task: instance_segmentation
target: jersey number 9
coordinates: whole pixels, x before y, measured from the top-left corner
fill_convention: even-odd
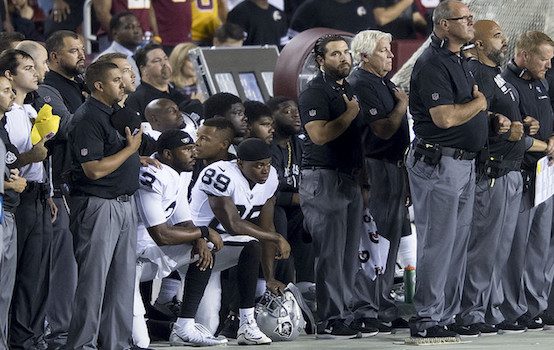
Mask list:
[[[213,187],[219,191],[224,192],[226,191],[230,182],[230,178],[223,174],[216,174],[216,171],[214,169],[208,168],[204,174],[201,179],[202,182],[208,185],[212,185],[213,182]]]

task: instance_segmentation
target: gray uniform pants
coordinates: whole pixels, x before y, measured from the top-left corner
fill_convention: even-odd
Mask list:
[[[508,258],[514,234],[521,200],[522,188],[522,178],[519,171],[513,171],[493,181],[484,176],[476,185],[475,203],[473,213],[473,221],[468,248],[467,267],[462,300],[462,312],[458,315],[463,325],[467,325],[484,322],[488,311],[499,313],[497,308],[503,302],[503,292],[500,286],[500,277]],[[496,325],[502,321],[494,319],[486,321]]]
[[[4,220],[0,228],[0,316],[0,350],[8,349],[8,315],[16,276],[17,254],[17,232],[14,214],[4,211]]]
[[[373,318],[378,317],[386,323],[400,317],[394,300],[390,297],[390,292],[394,283],[394,274],[396,266],[396,261],[401,238],[404,232],[408,213],[405,205],[407,190],[405,169],[389,162],[366,158],[366,167],[370,188],[369,209],[376,223],[379,234],[389,240],[390,244],[385,273],[372,281],[361,271],[357,272],[356,279],[353,306],[356,318]]]
[[[412,148],[408,155],[406,165],[408,172],[413,203],[418,243],[417,247],[416,288],[414,303],[416,310],[416,319],[414,326],[419,332],[436,325],[447,325],[454,322],[454,316],[459,312],[464,279],[469,235],[471,224],[475,191],[475,166],[473,160],[457,160],[446,156],[442,157],[439,164],[432,166],[422,161],[415,161]]]
[[[78,267],[78,281],[72,311],[72,315],[66,349],[91,349],[120,350],[129,349],[132,330],[134,288],[136,264],[137,215],[133,198],[127,202],[120,201],[92,197],[70,197],[70,228],[74,238],[75,255]]]
[[[317,311],[320,321],[324,322],[335,319],[353,319],[350,307],[355,274],[359,267],[358,253],[363,205],[360,186],[353,177],[334,170],[321,169],[307,170],[302,170],[299,191],[305,226],[312,236],[315,259],[315,269]]]
[[[548,279],[546,275],[548,255],[550,244],[553,209],[552,197],[534,208],[528,193],[524,193],[522,199],[511,252],[503,274],[502,287],[504,294],[504,301],[500,308],[503,315],[508,322],[514,322],[522,315],[529,312],[532,317],[537,316],[542,310],[546,309],[548,294],[544,295],[545,284]]]
[[[51,258],[50,287],[47,311],[47,319],[50,330],[50,334],[45,338],[48,344],[50,349],[57,349],[66,344],[69,325],[71,318],[71,303],[67,301],[73,300],[77,283],[77,266],[73,250],[73,237],[69,229],[69,216],[64,199],[60,197],[54,197],[54,202],[58,208],[58,214],[57,219],[53,224],[52,253]]]

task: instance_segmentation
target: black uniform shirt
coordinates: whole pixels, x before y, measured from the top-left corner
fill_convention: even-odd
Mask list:
[[[110,119],[113,109],[105,105],[91,96],[76,112],[73,120],[73,124],[69,136],[69,143],[72,155],[72,193],[81,194],[79,193],[110,199],[126,194],[132,194],[139,188],[139,156],[137,152],[130,157],[115,171],[97,180],[92,180],[85,176],[81,164],[87,162],[101,159],[115,154],[123,149],[126,145],[126,140],[122,138],[111,124]]]
[[[244,45],[274,45],[281,46],[286,43],[281,39],[286,37],[288,26],[284,13],[270,4],[268,9],[262,9],[251,1],[247,0],[239,4],[230,11],[227,18],[228,22],[234,23],[242,27],[247,34]]]
[[[74,113],[82,104],[86,100],[82,93],[82,91],[85,91],[85,87],[84,83],[80,78],[76,78],[76,80],[70,80],[64,77],[58,73],[54,71],[50,71],[46,73],[44,80],[44,84],[49,85],[55,88],[60,92],[64,102],[67,108],[70,113]]]
[[[3,142],[5,146],[6,150],[5,161],[6,168],[11,169],[16,169],[15,164],[19,156],[19,152],[16,146],[11,143],[9,136],[5,128],[6,120],[5,115],[0,121],[0,138]],[[18,193],[13,190],[8,190],[4,189],[3,200],[3,209],[12,213],[14,213],[20,201],[20,197]],[[4,174],[4,180],[7,180],[7,174]]]
[[[279,185],[276,200],[276,205],[286,206],[290,206],[292,201],[292,197],[294,193],[298,193],[299,180],[304,141],[297,135],[295,135],[290,138],[290,142],[284,148],[274,141],[271,146],[272,164],[278,173]]]
[[[519,108],[519,94],[513,85],[502,78],[500,67],[491,67],[481,63],[477,60],[473,59],[469,61],[469,66],[474,75],[480,91],[486,96],[490,112],[502,114],[512,121],[516,121],[523,122]],[[509,132],[502,135],[489,135],[489,144],[488,146],[490,155],[497,159],[512,160],[522,161],[526,150],[525,143],[525,137],[518,141],[514,142],[508,141]]]
[[[464,104],[473,100],[473,87],[476,83],[467,66],[467,61],[447,49],[446,41],[442,41],[433,35],[431,44],[418,59],[413,69],[410,84],[409,106],[414,122],[414,129],[416,136],[428,142],[437,143],[443,146],[457,148],[472,152],[476,152],[484,147],[488,136],[488,115],[484,110],[462,125],[443,129],[434,124],[429,111],[430,109],[441,105]]]
[[[508,64],[507,69],[503,72],[502,77],[507,81],[514,85],[519,93],[520,99],[519,108],[523,117],[530,116],[538,120],[540,124],[540,128],[537,134],[532,137],[545,141],[554,133],[554,114],[546,85],[541,80],[526,80],[521,77],[522,70],[515,65],[513,61]],[[526,152],[522,168],[534,171],[535,167],[537,161],[545,155],[541,152]]]
[[[397,104],[394,95],[395,84],[386,78],[382,78],[363,69],[358,68],[353,71],[348,80],[354,89],[359,99],[361,105],[364,118],[368,124],[378,120],[387,118]],[[405,115],[398,130],[388,140],[384,140],[375,135],[369,129],[365,142],[365,156],[371,158],[396,162],[403,159],[405,151],[409,144],[410,137],[407,116]]]
[[[361,139],[364,125],[360,112],[347,129],[335,139],[323,145],[317,145],[312,142],[307,132],[304,147],[302,162],[302,168],[317,167],[340,169],[345,172],[351,172],[356,169],[360,169],[362,165],[362,144]],[[331,121],[336,119],[346,111],[346,104],[342,96],[344,94],[353,99],[354,91],[348,82],[344,81],[343,85],[339,85],[334,81],[325,78],[324,74],[320,73],[308,83],[306,89],[301,92],[299,99],[299,105],[301,120],[303,126],[312,121],[318,120]]]
[[[297,9],[291,21],[290,27],[293,31],[300,32],[311,28],[320,27],[332,28],[352,33],[357,33],[362,30],[375,28],[375,24],[371,6],[368,1],[362,0],[353,0],[347,3],[339,3],[334,0],[305,0]]]
[[[126,107],[139,113],[144,117],[144,112],[147,105],[153,100],[163,98],[169,99],[176,103],[178,106],[182,103],[191,100],[176,89],[170,84],[169,87],[169,92],[162,91],[143,81],[142,80],[140,85],[139,85],[134,93],[130,94],[125,102]]]

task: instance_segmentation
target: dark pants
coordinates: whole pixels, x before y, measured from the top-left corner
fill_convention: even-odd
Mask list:
[[[276,230],[286,238],[291,246],[291,255],[289,259],[285,260],[279,260],[275,262],[275,275],[276,279],[286,284],[290,282],[314,282],[314,257],[311,236],[306,231],[303,226],[304,216],[300,207],[296,206],[282,207],[284,206],[275,206],[274,221]]]
[[[49,288],[49,279],[52,232],[51,214],[42,189],[42,185],[29,182],[27,189],[20,195],[20,203],[16,212],[16,223],[18,235],[17,240],[17,250],[18,254],[17,271],[11,310],[10,341],[10,349],[29,349],[44,334],[44,323],[46,312],[46,305]]]
[[[359,267],[358,254],[363,206],[360,185],[352,176],[333,170],[321,169],[309,170],[302,170],[299,193],[307,231],[312,235],[315,258],[315,268],[317,311],[319,319],[323,323],[337,319],[353,319],[353,314],[350,307],[353,294],[354,277]]]
[[[135,280],[136,264],[137,215],[134,200],[123,202],[95,197],[70,197],[70,228],[74,238],[75,255],[78,267],[78,280],[66,349],[91,349],[120,350],[129,349],[132,332],[134,284]]]
[[[73,248],[73,237],[69,229],[69,214],[67,210],[65,200],[61,197],[52,198],[58,209],[57,219],[53,224],[53,232],[50,279],[50,289],[47,308],[47,317],[50,333],[46,338],[49,349],[59,349],[66,343],[69,326],[71,319],[71,301],[73,300],[77,283],[77,265],[75,259]]]
[[[6,211],[4,213],[4,220],[0,228],[0,316],[0,349],[8,349],[8,318],[10,305],[11,303],[16,274],[17,256],[17,233],[14,214]]]

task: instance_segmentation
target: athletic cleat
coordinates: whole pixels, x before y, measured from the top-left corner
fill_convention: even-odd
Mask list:
[[[360,325],[364,327],[362,328],[373,330],[377,330],[379,334],[383,335],[391,334],[392,330],[390,326],[386,323],[382,322],[376,318],[362,318],[353,321],[350,325],[351,328],[356,329],[362,332],[364,337],[367,337],[365,333],[362,329],[358,329]]]
[[[223,326],[217,334],[225,337],[229,339],[235,339],[237,338],[237,334],[239,327],[239,319],[237,315],[233,314],[229,314],[224,322]]]
[[[498,334],[498,330],[495,326],[484,323],[475,323],[468,326],[470,329],[474,330],[479,333],[480,336],[487,336],[496,335]]]
[[[225,345],[229,342],[226,338],[213,336],[203,325],[197,323],[193,326],[185,329],[180,329],[175,325],[170,335],[169,341],[171,346],[210,346]]]
[[[362,318],[364,319],[358,319],[353,321],[349,326],[353,330],[361,332],[363,338],[371,337],[380,334],[390,334],[390,329],[382,324],[383,333],[376,325],[381,325],[381,323],[376,319]],[[372,324],[372,320],[376,320],[376,324]],[[388,333],[386,332],[387,328],[388,328]]]
[[[471,326],[466,326],[460,325],[453,323],[454,324],[447,325],[446,328],[450,331],[457,333],[460,337],[464,338],[469,337],[477,337],[481,334],[480,333],[476,328],[469,327]]]
[[[335,320],[331,321],[323,328],[321,323],[318,327],[316,335],[316,339],[358,339],[363,337],[363,333],[353,328],[349,325],[345,324],[343,320]]]
[[[272,340],[268,337],[259,329],[257,324],[255,320],[252,319],[240,326],[237,333],[237,340],[239,345],[258,345],[271,344]]]
[[[436,325],[428,328],[422,331],[418,331],[412,328],[410,333],[412,338],[459,338],[458,333],[447,329],[443,326]]]
[[[385,325],[392,328],[393,329],[409,329],[409,322],[402,318],[398,318],[390,322],[387,323],[383,322],[384,326]]]
[[[527,327],[527,331],[533,332],[531,331],[542,331],[544,328],[544,324],[541,317],[537,317],[533,318],[529,317],[526,313],[517,319],[517,324]]]
[[[178,317],[181,307],[182,302],[180,301],[175,297],[170,301],[165,303],[160,303],[156,300],[152,307],[156,310],[160,312],[169,317],[176,318]]]
[[[541,314],[540,317],[542,319],[545,326],[551,326],[548,328],[552,328],[553,325],[554,327],[554,316],[545,312]]]
[[[526,326],[515,323],[512,323],[505,321],[502,322],[496,325],[497,330],[498,328],[498,333],[503,334],[518,334],[523,333],[527,330]]]

